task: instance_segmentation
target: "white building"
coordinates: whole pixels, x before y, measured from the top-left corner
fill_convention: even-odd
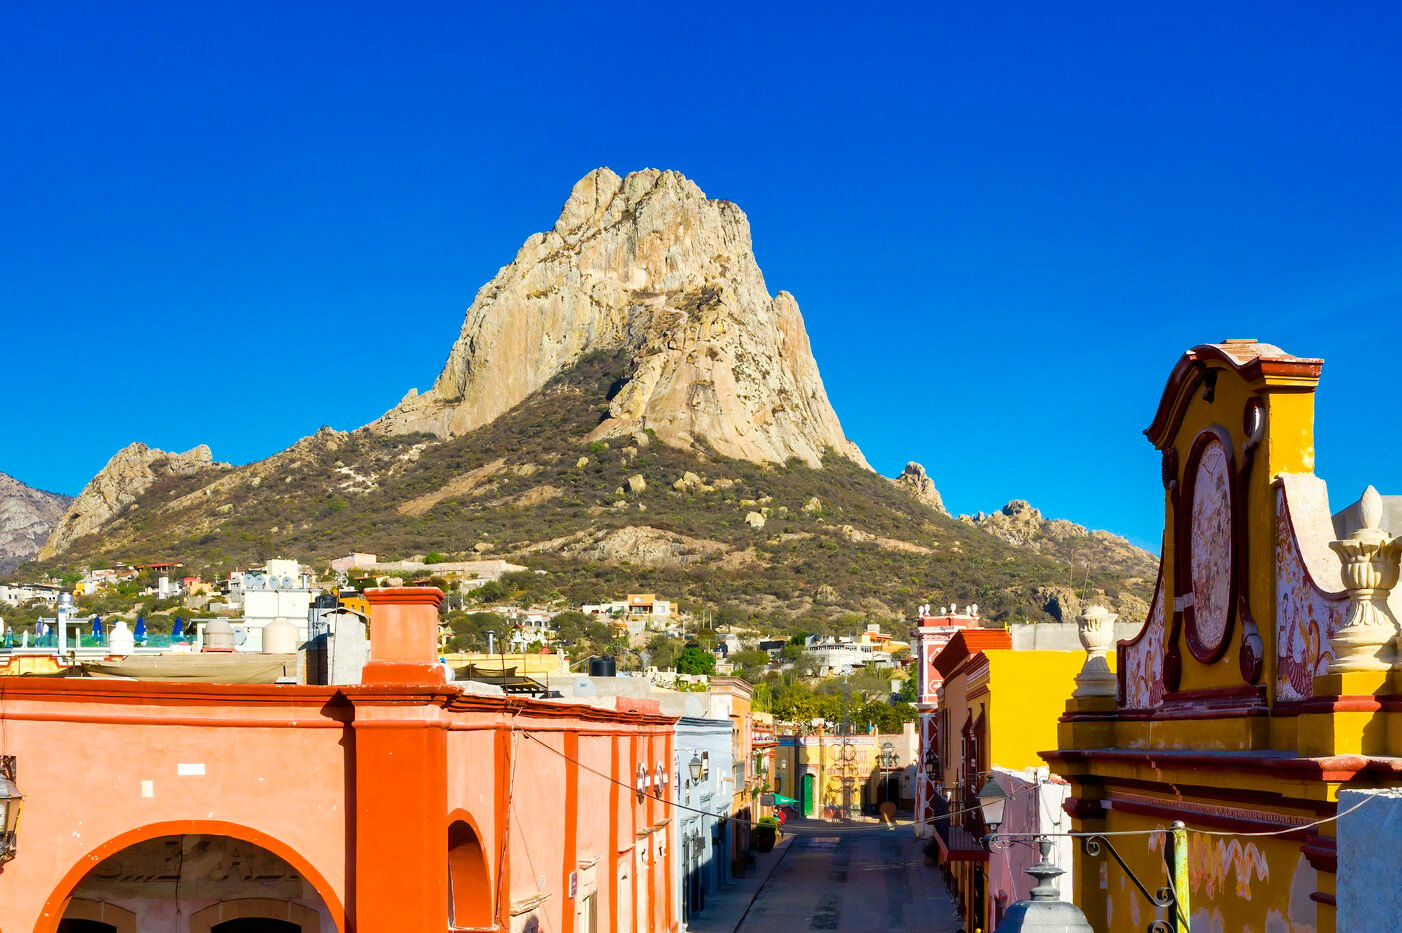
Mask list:
[[[815,636],[810,636],[804,649],[805,656],[815,661],[823,673],[844,674],[869,665],[879,667],[892,665],[891,653],[879,649],[874,644],[865,644],[856,639],[844,636],[819,639]]]
[[[38,584],[22,584],[12,585],[0,584],[0,603],[18,606],[35,601],[51,604],[55,604],[62,589],[58,585]]]

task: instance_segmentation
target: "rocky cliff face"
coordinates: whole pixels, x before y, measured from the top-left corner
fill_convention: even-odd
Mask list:
[[[721,455],[756,462],[782,462],[794,456],[815,467],[829,448],[865,466],[859,450],[844,435],[824,390],[796,301],[785,291],[771,297],[753,255],[748,221],[736,204],[711,199],[680,173],[645,170],[622,177],[602,167],[576,184],[553,229],[530,237],[510,264],[478,292],[437,382],[421,395],[414,391],[368,428],[382,434],[430,433],[447,439],[490,423],[591,352],[626,350],[630,364],[591,440],[647,431],[665,443],[682,448],[709,448]]]
[[[140,443],[133,443],[119,451],[87,485],[64,513],[37,556],[43,560],[63,552],[77,539],[100,530],[109,522],[131,507],[159,480],[169,477],[184,477],[203,472],[212,473],[228,469],[228,465],[213,462],[210,447],[202,445],[184,453],[173,453],[150,448]]]
[[[898,486],[916,499],[940,514],[945,515],[949,514],[934,483],[920,463],[909,462],[900,476],[896,477],[894,481]]]
[[[1064,622],[1073,622],[1083,606],[1098,602],[1119,613],[1125,621],[1135,621],[1146,617],[1149,607],[1142,595],[1157,576],[1158,557],[1107,531],[1091,530],[1066,520],[1045,518],[1040,510],[1024,500],[1012,500],[997,512],[959,516],[959,521],[988,533],[1016,547],[1060,560],[1070,567],[1066,583],[1051,583],[1037,587],[1032,600],[1051,617]],[[1111,594],[1088,583],[1093,572],[1112,569],[1126,576],[1124,589]]]
[[[0,573],[8,572],[37,553],[73,498],[69,496],[34,489],[5,474],[0,473]]]

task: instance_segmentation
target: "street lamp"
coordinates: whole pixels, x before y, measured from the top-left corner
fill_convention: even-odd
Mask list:
[[[980,810],[985,824],[988,828],[990,833],[995,832],[999,825],[1003,822],[1005,805],[1008,796],[991,776],[977,794]]]
[[[927,748],[923,760],[923,765],[925,774],[929,780],[934,781],[938,776],[940,768],[940,763],[933,746]]]
[[[17,845],[16,832],[17,824],[24,797],[15,783],[16,773],[16,759],[14,755],[0,756],[0,864],[15,857]]]
[[[689,763],[689,772],[693,785],[699,782],[702,776],[703,764],[699,754],[694,754]]]

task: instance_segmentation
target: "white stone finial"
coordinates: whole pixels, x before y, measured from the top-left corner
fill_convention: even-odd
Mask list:
[[[1113,637],[1113,625],[1118,616],[1101,606],[1094,605],[1086,608],[1078,618],[1078,635],[1087,655],[1082,669],[1075,679],[1077,684],[1072,696],[1078,698],[1115,696],[1117,692],[1116,675],[1110,670],[1106,654]]]
[[[1342,559],[1341,576],[1350,601],[1349,613],[1344,623],[1330,639],[1334,657],[1328,668],[1329,673],[1388,670],[1397,664],[1395,644],[1399,626],[1387,604],[1389,593],[1399,578],[1399,559],[1402,555],[1402,539],[1392,538],[1381,529],[1382,501],[1375,488],[1368,486],[1360,500],[1362,525],[1345,540],[1331,542],[1330,546]]]
[[[1364,492],[1360,500],[1360,506],[1362,521],[1362,528],[1370,530],[1380,530],[1382,515],[1382,500],[1375,487],[1370,484]]]

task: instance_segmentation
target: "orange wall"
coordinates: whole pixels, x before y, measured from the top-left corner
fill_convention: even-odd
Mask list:
[[[550,894],[536,910],[542,929],[571,932],[579,899],[568,897],[569,874],[594,858],[598,927],[610,930],[614,908],[633,911],[633,903],[615,905],[616,853],[633,847],[634,832],[670,816],[668,804],[649,797],[639,806],[631,789],[634,761],[671,768],[671,721],[662,717],[494,697],[460,696],[452,685],[328,687],[195,685],[16,678],[7,684],[0,717],[5,752],[18,758],[18,784],[26,795],[17,856],[0,871],[0,931],[53,931],[72,886],[102,858],[143,838],[187,832],[232,835],[260,845],[290,862],[319,892],[343,931],[349,910],[359,933],[446,928],[446,827],[454,818],[469,821],[482,841],[489,875],[505,872],[495,916],[508,925],[510,902],[539,893]],[[387,899],[399,883],[379,885],[366,875],[367,845],[387,853],[406,838],[419,840],[395,856],[420,879],[427,916],[406,927],[403,914],[390,923]],[[631,926],[635,931],[676,929],[669,858],[647,859],[648,917]],[[626,789],[566,761],[554,748],[605,773],[616,771]],[[670,826],[652,843],[670,851]],[[507,830],[507,864],[499,865],[503,829]],[[513,817],[503,825],[509,797]]]

